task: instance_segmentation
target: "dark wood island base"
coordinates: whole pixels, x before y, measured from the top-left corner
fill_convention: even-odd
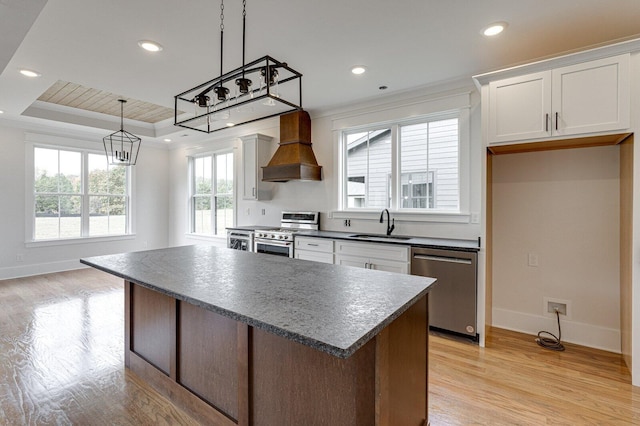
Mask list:
[[[428,335],[427,294],[420,299],[352,355],[346,358],[341,358],[260,329],[125,280],[125,365],[180,407],[205,424],[224,425],[407,425],[422,426],[427,420],[427,343]]]

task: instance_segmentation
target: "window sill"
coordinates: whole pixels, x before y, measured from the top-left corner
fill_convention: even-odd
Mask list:
[[[204,234],[186,233],[186,238],[204,241],[216,242],[225,241],[225,245],[226,243],[226,236],[210,235]]]
[[[408,222],[421,222],[444,223],[471,223],[471,215],[468,213],[444,212],[436,212],[438,211],[429,212],[393,211],[389,210],[391,217],[397,221]],[[334,211],[329,213],[329,218],[338,219],[351,219],[374,220],[378,221],[382,210],[342,210],[340,211]]]
[[[56,246],[63,245],[84,244],[113,241],[132,240],[136,238],[136,234],[128,234],[124,235],[118,235],[100,236],[92,237],[70,238],[66,239],[44,240],[34,240],[25,242],[25,247],[37,247]]]

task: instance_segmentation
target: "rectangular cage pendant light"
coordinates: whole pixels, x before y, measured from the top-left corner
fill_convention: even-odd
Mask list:
[[[302,109],[302,75],[284,63],[269,56],[265,56],[261,58],[175,96],[175,125],[207,133],[211,133],[230,127],[249,123]]]

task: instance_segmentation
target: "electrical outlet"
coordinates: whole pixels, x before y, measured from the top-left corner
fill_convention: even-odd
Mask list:
[[[261,209],[261,214],[264,216],[266,214],[266,210],[264,209],[265,208]]]
[[[476,224],[480,223],[480,214],[476,212],[475,212],[471,214],[471,222],[472,224]]]
[[[555,313],[557,309],[559,314],[567,316],[567,304],[558,302],[551,301],[547,301],[547,312],[556,314]]]
[[[246,210],[246,214],[249,215],[250,215],[250,208],[247,208]]]
[[[539,262],[538,261],[538,255],[535,253],[529,253],[528,256],[528,266],[533,267],[538,267]]]
[[[24,255],[23,253],[20,253],[16,254],[16,261],[19,262],[23,262],[24,260]]]

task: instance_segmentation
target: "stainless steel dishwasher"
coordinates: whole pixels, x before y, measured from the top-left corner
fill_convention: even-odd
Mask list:
[[[477,340],[476,310],[477,306],[477,253],[460,251],[411,247],[411,274],[436,278],[437,282],[429,294],[429,323],[432,328],[464,335]]]

